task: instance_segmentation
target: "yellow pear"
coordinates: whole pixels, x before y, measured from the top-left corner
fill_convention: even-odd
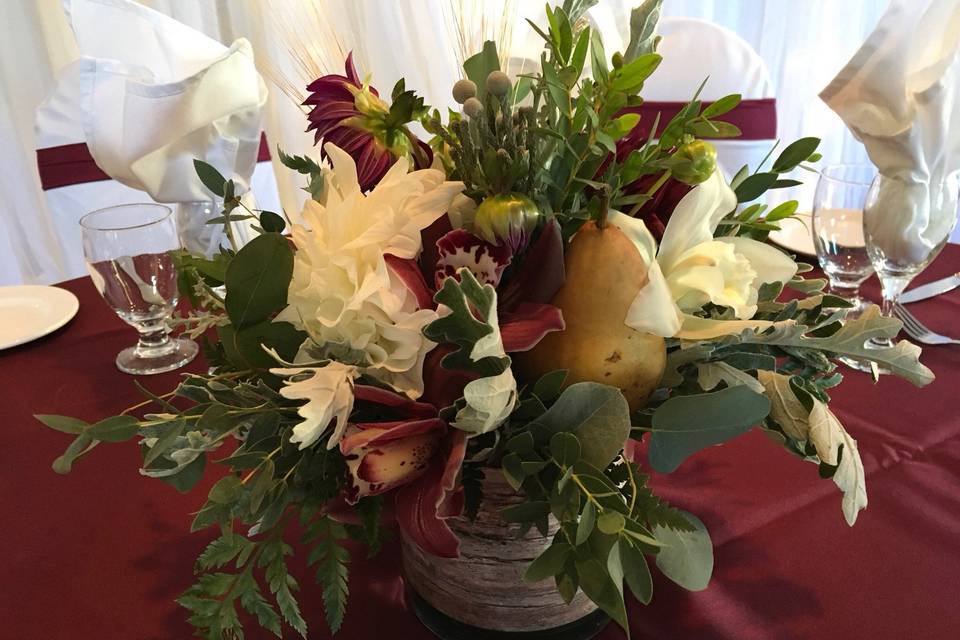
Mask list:
[[[562,311],[566,327],[564,331],[550,333],[530,352],[513,354],[517,369],[524,378],[531,381],[548,372],[560,369],[568,370],[566,385],[584,381],[592,381],[620,388],[632,411],[642,407],[651,393],[657,388],[665,369],[666,353],[664,338],[637,331],[624,324],[628,309],[638,292],[648,281],[647,266],[630,240],[616,227],[608,224],[600,230],[594,222],[587,222],[572,239],[565,254],[566,282],[550,302]]]

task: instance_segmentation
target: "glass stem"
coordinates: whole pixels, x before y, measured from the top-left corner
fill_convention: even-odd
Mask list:
[[[893,309],[898,302],[902,294],[912,279],[912,277],[882,275],[880,278],[883,292],[882,311],[883,315],[887,317],[894,317]],[[874,346],[884,348],[894,346],[893,340],[889,338],[873,338],[868,342]]]
[[[168,350],[171,345],[171,340],[168,334],[169,332],[165,322],[162,320],[142,323],[138,326],[139,336],[137,347],[138,350],[145,355],[159,355]]]

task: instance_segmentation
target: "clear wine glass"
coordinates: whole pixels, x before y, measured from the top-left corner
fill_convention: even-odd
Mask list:
[[[92,281],[104,299],[124,321],[137,329],[140,335],[138,343],[120,352],[115,360],[118,368],[124,372],[138,375],[153,374],[174,370],[190,362],[198,353],[197,343],[183,338],[170,339],[167,322],[177,303],[177,274],[171,253],[181,247],[173,214],[169,207],[152,203],[113,206],[88,213],[80,220],[84,255]]]
[[[849,301],[854,306],[847,312],[846,319],[857,318],[867,306],[859,294],[860,285],[875,271],[866,247],[863,229],[863,212],[870,186],[877,172],[875,166],[863,164],[837,164],[826,166],[822,171],[816,188],[812,218],[812,233],[819,263],[828,279],[830,292]],[[869,371],[869,363],[848,357],[839,357],[840,361],[858,370]]]
[[[958,195],[958,180],[956,175],[929,181],[914,182],[878,175],[870,187],[864,211],[864,236],[869,255],[881,282],[883,295],[883,314],[890,316],[902,293],[913,279],[937,257],[947,242],[957,219]],[[867,345],[877,348],[893,346],[892,339],[872,339]]]

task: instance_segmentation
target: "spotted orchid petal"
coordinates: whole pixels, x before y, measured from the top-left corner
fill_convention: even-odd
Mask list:
[[[468,268],[481,284],[489,284],[495,287],[499,284],[503,272],[512,260],[512,253],[506,245],[496,246],[462,229],[453,229],[437,241],[439,255],[434,274],[435,285],[438,290],[447,277],[455,277],[458,270],[462,268]]]

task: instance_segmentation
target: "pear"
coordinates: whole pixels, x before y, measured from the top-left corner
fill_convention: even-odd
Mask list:
[[[562,311],[566,327],[564,331],[550,333],[529,352],[512,354],[518,371],[529,382],[548,372],[560,369],[568,370],[565,386],[586,380],[621,388],[632,412],[641,408],[660,382],[665,368],[666,352],[664,338],[635,330],[624,324],[627,312],[638,292],[648,282],[648,268],[635,247],[622,231],[610,224],[601,229],[593,222],[586,222],[572,239],[565,253],[566,282],[550,302]]]

